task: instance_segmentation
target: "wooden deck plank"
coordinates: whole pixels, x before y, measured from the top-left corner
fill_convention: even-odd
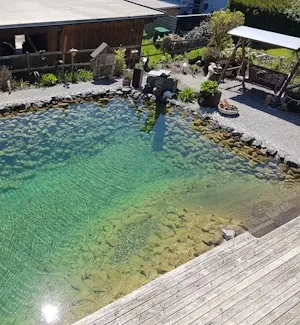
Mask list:
[[[259,321],[254,324],[258,325],[269,325],[274,324],[273,322],[282,316],[287,315],[287,312],[300,303],[300,292],[299,292],[293,296],[289,299],[283,303],[277,308],[276,308],[269,313]],[[281,325],[283,325],[287,323],[287,321],[283,323],[281,319]]]
[[[230,316],[229,310],[232,314],[234,308],[229,308],[235,306],[236,307],[242,308],[243,302],[242,302],[247,296],[247,301],[252,298],[249,297],[252,293],[258,299],[260,295],[263,295],[289,278],[298,272],[300,268],[300,253],[294,257],[287,261],[283,258],[281,261],[277,260],[267,266],[262,270],[257,272],[231,288],[224,293],[211,300],[202,307],[198,308],[182,320],[188,324],[201,324],[203,325],[210,321],[215,320],[209,324],[219,324],[221,320],[227,320]]]
[[[285,253],[286,251],[288,256],[283,258],[289,259],[296,254],[300,254],[300,240],[298,232],[289,238],[292,241],[291,246],[295,244],[297,251],[290,253],[290,247],[288,247],[289,242],[287,239],[278,243],[273,245],[259,254],[254,251],[254,257],[247,260],[243,260],[240,265],[236,264],[232,270],[224,275],[210,282],[204,287],[192,293],[185,297],[182,297],[174,303],[174,299],[176,295],[169,299],[168,304],[171,307],[163,308],[167,305],[163,303],[158,305],[163,309],[154,315],[146,321],[141,322],[141,318],[144,318],[147,312],[144,312],[139,318],[138,316],[139,322],[135,322],[131,320],[131,325],[144,323],[143,324],[147,325],[159,323],[165,325],[174,324],[195,310],[199,309],[204,304],[210,300],[220,295],[231,288],[237,283],[241,281],[270,263],[274,260],[276,261],[280,255]],[[153,309],[148,312],[148,314],[153,313]]]
[[[107,306],[95,313],[76,323],[75,325],[93,325],[150,324],[163,324],[162,320],[166,319],[166,324],[172,324],[180,319],[173,317],[185,304],[187,310],[191,310],[190,306],[197,298],[202,301],[201,306],[191,306],[199,309],[209,303],[212,309],[216,307],[218,303],[225,303],[229,296],[227,292],[230,288],[229,284],[235,287],[241,282],[247,289],[245,278],[272,263],[279,260],[277,267],[282,266],[282,256],[292,249],[290,257],[294,254],[293,247],[297,248],[297,237],[300,231],[300,217],[293,220],[261,238],[257,239],[247,233],[198,257],[182,266],[168,273],[126,296]],[[266,270],[273,271],[267,268],[260,277],[256,274],[252,276],[251,283],[256,284],[254,280],[257,275],[257,281],[265,276]],[[174,304],[178,305],[169,316],[172,316],[169,321],[166,315],[166,309],[174,308]],[[164,309],[165,313],[163,317],[154,318]],[[179,323],[182,325],[189,324],[191,320],[186,319],[186,323]],[[216,296],[217,292],[224,297]],[[238,287],[234,290],[244,290]],[[164,304],[169,307],[163,308]],[[223,280],[221,284],[219,277]]]
[[[296,305],[281,316],[271,323],[271,325],[279,325],[290,324],[290,323],[293,319],[299,315],[300,317],[300,303],[299,303]],[[300,318],[299,320],[299,325],[300,323]]]
[[[192,276],[178,284],[177,283],[170,289],[162,292],[156,296],[151,298],[137,308],[127,312],[124,316],[114,319],[114,325],[120,325],[130,321],[130,325],[139,324],[147,324],[166,316],[169,312],[174,313],[173,309],[167,311],[166,309],[172,305],[172,308],[179,308],[182,314],[184,304],[189,304],[186,300],[185,296],[190,296],[195,299],[200,295],[203,295],[222,283],[230,279],[235,274],[247,268],[246,260],[250,259],[252,263],[255,263],[265,257],[269,259],[271,253],[275,248],[278,254],[281,246],[290,241],[298,239],[298,232],[289,237],[289,241],[280,237],[275,237],[271,240],[259,246],[249,250],[250,245],[232,254],[228,260],[225,259],[213,265],[209,265],[204,271],[204,277],[202,271],[198,274]],[[262,254],[258,254],[260,250],[264,250]],[[254,260],[250,258],[254,255]],[[293,230],[298,229],[300,225]],[[284,246],[282,250],[287,249]]]
[[[286,324],[287,325],[299,325],[300,323],[300,314],[298,315]]]
[[[101,324],[106,324],[105,321],[110,321],[112,315],[116,316],[121,314],[123,309],[127,308],[128,305],[134,308],[135,303],[132,302],[137,298],[141,298],[147,295],[152,294],[156,291],[160,291],[165,284],[166,286],[170,282],[183,276],[192,269],[197,268],[203,263],[217,261],[229,255],[234,251],[249,244],[254,241],[257,242],[257,239],[247,232],[246,232],[230,241],[226,242],[210,251],[209,251],[173,270],[165,274],[127,295],[117,300],[109,305],[77,322],[73,325],[94,325],[96,321],[101,319]],[[115,310],[116,314],[114,315]]]
[[[296,274],[300,268],[300,253],[293,258],[266,275],[255,283],[250,285],[245,289],[239,292],[222,303],[213,308],[208,310],[206,314],[197,319],[190,324],[197,325],[206,325],[209,321],[209,325],[217,325],[229,319],[252,303],[254,301],[265,295],[267,293]]]
[[[254,324],[264,317],[265,315],[298,292],[300,291],[300,271],[295,276],[289,279],[285,282],[272,290],[262,297],[255,301],[249,306],[224,323],[224,325],[235,325],[240,324],[247,325]]]
[[[253,325],[258,323],[258,321],[265,317],[267,317],[271,312],[275,310],[287,301],[291,301],[292,299],[291,298],[295,297],[295,294],[299,299],[300,291],[300,273],[293,278],[294,282],[297,278],[298,282],[296,284],[286,290],[285,290],[278,296],[274,295],[273,297],[274,299],[267,304],[261,308],[259,309],[249,317],[239,324],[248,325]],[[298,298],[297,303],[299,300]]]

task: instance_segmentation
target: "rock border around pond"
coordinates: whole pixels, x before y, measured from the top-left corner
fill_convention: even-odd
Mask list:
[[[284,176],[279,176],[280,180],[289,181],[300,180],[300,166],[296,163],[282,155],[273,148],[269,148],[261,142],[257,140],[253,136],[239,132],[229,127],[225,127],[209,117],[199,113],[195,104],[188,104],[174,99],[170,99],[167,104],[193,118],[191,126],[194,130],[199,131],[208,138],[216,143],[229,148],[238,155],[249,160],[249,164],[258,164],[265,163],[270,157],[273,161],[269,162],[271,168],[273,163],[282,170]],[[56,108],[63,109],[67,109],[69,105],[91,101],[95,101],[102,105],[106,105],[112,98],[119,97],[130,98],[135,103],[141,100],[155,104],[156,98],[153,94],[145,94],[138,90],[129,87],[103,88],[103,87],[96,91],[81,92],[72,94],[55,96],[44,99],[39,99],[29,100],[24,103],[14,103],[0,106],[0,118],[6,118],[19,116],[25,113]]]

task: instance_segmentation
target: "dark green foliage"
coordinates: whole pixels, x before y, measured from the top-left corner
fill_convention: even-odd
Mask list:
[[[182,101],[187,102],[193,102],[193,101],[195,98],[195,93],[193,89],[194,88],[188,87],[186,87],[179,92],[179,97]]]
[[[200,84],[200,90],[201,94],[206,97],[207,96],[211,96],[215,95],[218,91],[218,85],[216,81],[214,81],[208,80]]]
[[[245,14],[245,25],[253,27],[295,36],[300,37],[300,0],[232,0],[229,6],[231,10],[239,10]]]
[[[189,63],[192,64],[196,63],[197,61],[202,59],[207,49],[206,47],[205,47],[190,51],[187,56]]]

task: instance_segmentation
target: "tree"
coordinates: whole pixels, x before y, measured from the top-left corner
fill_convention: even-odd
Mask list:
[[[231,37],[227,33],[232,29],[238,26],[243,25],[245,21],[244,14],[239,11],[232,12],[229,10],[224,11],[215,11],[212,16],[209,22],[208,29],[212,35],[211,40],[209,45],[218,48],[221,52],[226,46],[227,43],[231,41]]]

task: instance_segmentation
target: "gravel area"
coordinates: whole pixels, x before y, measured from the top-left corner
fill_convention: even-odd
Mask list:
[[[238,132],[243,133],[247,136],[255,138],[257,142],[261,142],[262,146],[276,150],[281,157],[285,157],[286,161],[291,161],[300,165],[300,115],[282,111],[276,108],[272,108],[264,105],[267,92],[261,88],[247,85],[247,91],[243,94],[241,83],[236,81],[230,81],[222,85],[222,98],[226,98],[240,109],[240,116],[234,118],[224,117],[219,114],[216,109],[200,109],[198,105],[194,105],[194,110],[202,114],[208,115],[222,126],[232,128]],[[102,90],[114,89],[121,86],[121,80],[116,80],[110,83],[104,81],[98,84],[87,82],[86,83],[72,84],[67,88],[62,85],[57,85],[53,87],[23,90],[14,92],[10,95],[7,93],[0,93],[0,107],[8,105],[22,103],[24,104],[39,101],[49,101],[53,97],[58,96],[77,95],[81,93],[98,92]],[[200,76],[194,77],[190,75],[177,75],[178,79],[180,80],[179,87],[190,86],[199,91],[200,83],[205,79]]]
[[[121,86],[123,80],[119,79],[111,82],[106,81],[100,82],[96,84],[91,82],[81,82],[77,84],[71,84],[67,87],[61,84],[52,87],[42,88],[38,88],[26,89],[12,92],[11,94],[0,92],[0,107],[9,105],[14,104],[25,104],[34,102],[39,101],[49,101],[53,97],[58,97],[71,95],[77,95],[83,93],[96,92],[100,90],[113,89]]]
[[[233,128],[237,132],[243,133],[247,136],[255,138],[257,142],[261,142],[263,146],[276,150],[280,157],[284,157],[287,161],[291,161],[300,164],[300,114],[293,113],[282,111],[277,108],[272,108],[264,105],[267,93],[269,92],[260,87],[253,86],[249,84],[246,85],[247,91],[243,93],[241,82],[235,81],[230,81],[221,85],[222,91],[222,98],[231,99],[228,101],[239,108],[240,113],[238,117],[225,117],[220,115],[216,109],[197,109],[201,113],[209,116],[220,124],[221,126]],[[195,78],[189,75],[184,76],[180,76],[181,86],[188,85],[198,90],[203,78],[199,77]]]

